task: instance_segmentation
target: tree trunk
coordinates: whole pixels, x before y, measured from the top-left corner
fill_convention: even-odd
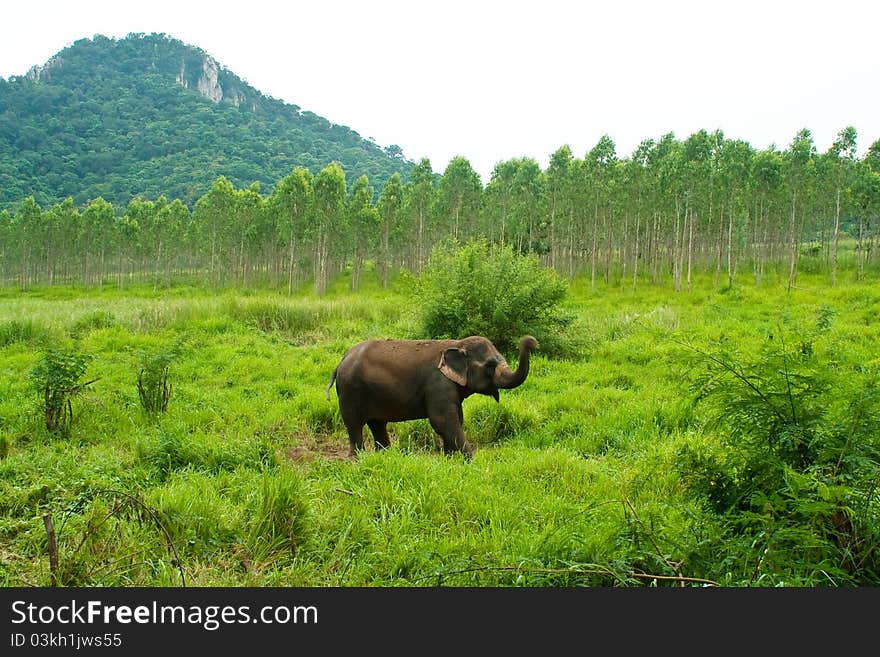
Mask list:
[[[833,236],[832,264],[831,279],[832,286],[836,286],[837,282],[838,260],[839,238],[840,211],[841,205],[841,191],[838,187],[836,195],[836,206]]]

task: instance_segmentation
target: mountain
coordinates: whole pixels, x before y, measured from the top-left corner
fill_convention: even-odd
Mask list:
[[[238,189],[259,181],[263,195],[296,166],[305,166],[315,173],[333,161],[339,161],[350,182],[365,173],[376,190],[396,171],[406,179],[413,166],[396,144],[383,148],[354,131],[291,104],[266,96],[226,69],[204,51],[163,34],[131,34],[120,40],[99,36],[78,41],[23,75],[0,80],[0,209],[11,209],[31,194],[41,206],[54,204],[69,196],[79,205],[99,196],[123,209],[133,197],[179,199],[191,207],[220,175],[227,177]]]

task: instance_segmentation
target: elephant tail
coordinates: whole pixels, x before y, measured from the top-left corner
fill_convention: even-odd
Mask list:
[[[333,386],[337,376],[338,365],[333,371],[328,384],[325,391],[326,400],[330,401],[330,391]]]

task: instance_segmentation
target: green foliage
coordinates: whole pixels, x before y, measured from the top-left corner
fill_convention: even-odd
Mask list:
[[[305,541],[308,525],[308,508],[301,478],[297,472],[287,466],[270,470],[265,470],[262,474],[258,496],[248,514],[248,524],[246,540],[252,555],[261,560],[271,553],[281,551],[293,551]]]
[[[727,530],[724,536],[727,568],[745,584],[781,584],[788,578],[809,584],[878,585],[880,568],[880,511],[874,498],[880,473],[880,398],[877,373],[856,377],[835,373],[833,364],[815,354],[812,341],[802,340],[788,347],[781,331],[769,338],[756,361],[747,361],[735,353],[704,354],[706,372],[698,379],[699,397],[721,439],[722,450],[707,454],[684,448],[679,455],[678,468],[690,488],[705,497],[712,509],[722,517]],[[824,328],[831,313],[825,305],[818,310],[819,326]]]
[[[275,292],[211,292],[190,286],[155,290],[151,281],[126,290],[64,287],[0,290],[0,324],[24,317],[49,331],[68,329],[74,319],[111,307],[116,323],[111,330],[83,330],[79,349],[93,355],[88,369],[103,377],[75,421],[72,441],[48,438],[34,414],[32,381],[19,373],[34,370],[42,355],[20,341],[0,349],[0,586],[51,585],[44,514],[56,522],[59,583],[87,586],[180,586],[258,586],[877,586],[880,423],[877,285],[841,280],[836,287],[818,275],[788,293],[778,285],[713,291],[704,276],[688,295],[657,288],[592,291],[589,275],[573,283],[566,306],[583,335],[566,359],[536,353],[527,384],[494,400],[476,395],[463,402],[465,433],[479,448],[470,462],[441,455],[428,420],[390,423],[391,448],[347,459],[348,443],[336,403],[323,398],[328,377],[344,350],[363,336],[410,335],[414,330],[394,312],[412,301],[404,284],[383,290],[377,280],[353,296],[344,277],[320,300],[307,294],[287,300]],[[141,412],[132,381],[139,355],[163,353],[178,343],[173,362],[174,402],[156,423]],[[281,315],[288,304],[309,309],[319,328],[295,335],[296,320],[255,320]],[[247,319],[249,305],[263,309]]]
[[[118,325],[118,324],[113,314],[105,310],[95,310],[84,315],[77,319],[70,328],[70,333],[73,338],[80,338],[91,331],[96,330],[111,328]]]
[[[12,319],[0,324],[0,348],[15,343],[27,343],[38,342],[44,339],[47,334],[46,328],[31,320],[26,320]]]
[[[246,186],[258,180],[267,190],[298,165],[315,172],[336,160],[349,171],[364,174],[379,184],[396,172],[406,175],[413,163],[365,139],[349,128],[263,94],[209,58],[208,53],[162,34],[133,34],[119,40],[99,36],[80,40],[60,52],[41,68],[37,81],[23,75],[0,81],[0,180],[15,182],[0,186],[0,207],[11,207],[30,194],[41,204],[57,203],[70,196],[78,206],[101,196],[117,207],[125,207],[133,197],[158,198],[164,194],[192,208],[198,198],[206,193],[218,175],[224,175],[237,186]],[[216,65],[222,98],[216,103],[198,92],[205,65]]]
[[[54,433],[67,434],[73,418],[72,399],[80,393],[83,388],[95,381],[81,382],[92,356],[74,348],[52,347],[45,350],[41,358],[30,374],[32,383],[37,392],[42,396],[46,429]]]
[[[484,335],[502,350],[516,346],[521,336],[528,334],[534,335],[542,345],[552,345],[554,337],[568,322],[558,307],[566,295],[567,285],[554,271],[542,267],[536,257],[517,254],[510,246],[491,245],[484,240],[475,240],[461,246],[453,242],[442,243],[434,249],[421,279],[418,293],[422,315],[422,330],[425,336],[432,338],[461,338],[470,335]]]
[[[234,318],[257,327],[260,331],[269,332],[279,331],[290,335],[297,335],[314,329],[319,325],[320,319],[319,315],[315,308],[306,305],[287,302],[260,300],[243,303],[232,302],[227,306],[227,310]]]
[[[522,436],[540,421],[536,414],[513,404],[485,401],[479,406],[473,409],[466,424],[465,430],[472,433],[478,445],[487,445]]]
[[[170,366],[176,355],[173,350],[154,353],[142,353],[137,379],[137,387],[140,404],[144,411],[150,414],[166,412],[173,386],[168,382]]]

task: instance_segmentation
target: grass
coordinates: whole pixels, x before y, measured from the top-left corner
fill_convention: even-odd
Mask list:
[[[335,404],[323,398],[330,372],[350,344],[371,337],[415,337],[416,321],[405,285],[384,291],[367,279],[358,295],[349,294],[343,276],[322,299],[255,290],[211,292],[195,288],[82,291],[71,288],[0,291],[0,585],[47,585],[51,580],[43,515],[52,516],[59,536],[59,573],[62,585],[133,585],[306,586],[628,586],[705,580],[726,585],[828,585],[803,562],[789,557],[758,582],[724,562],[725,523],[690,488],[677,466],[683,454],[723,454],[724,442],[691,387],[706,365],[696,352],[722,349],[744,359],[756,355],[771,336],[804,341],[842,377],[870,377],[880,371],[880,291],[875,283],[827,285],[823,278],[804,275],[790,294],[781,286],[714,289],[710,278],[695,281],[694,290],[591,288],[588,280],[573,283],[565,307],[574,317],[553,358],[538,351],[523,387],[501,393],[501,403],[475,396],[464,402],[465,432],[479,448],[471,462],[438,453],[427,421],[393,424],[391,450],[347,460],[347,438]],[[61,339],[92,356],[85,378],[98,380],[74,400],[74,419],[67,437],[51,436],[41,424],[39,403],[25,375],[37,362],[40,346]],[[137,376],[141,355],[174,349],[168,377],[173,386],[166,413],[145,414],[138,401]]]

